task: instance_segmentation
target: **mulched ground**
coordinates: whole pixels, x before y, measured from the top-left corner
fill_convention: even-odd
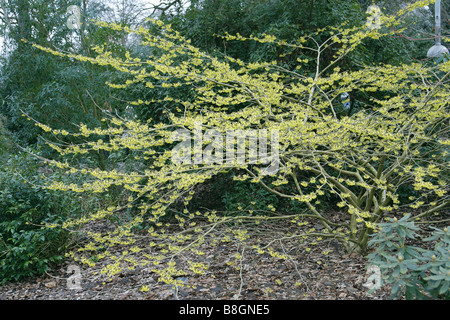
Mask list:
[[[152,271],[152,267],[127,270],[116,275],[109,281],[99,272],[105,262],[99,263],[94,267],[89,268],[81,264],[77,265],[81,271],[81,289],[69,289],[73,281],[67,278],[73,274],[67,273],[68,266],[75,264],[69,261],[43,276],[16,283],[10,283],[0,287],[0,300],[150,300],[197,300],[319,300],[383,300],[388,298],[389,293],[386,289],[377,291],[372,295],[368,294],[368,289],[364,287],[368,277],[365,258],[354,255],[348,256],[339,244],[332,242],[322,242],[308,251],[298,246],[298,242],[283,242],[283,252],[289,252],[291,258],[286,260],[274,258],[266,254],[259,254],[251,250],[245,251],[241,259],[236,261],[234,254],[242,250],[236,242],[210,248],[202,258],[210,266],[205,275],[187,273],[181,278],[187,286],[180,288],[157,282],[158,275]],[[149,288],[145,293],[140,290],[144,285]],[[323,250],[330,250],[327,255],[322,254]]]
[[[107,281],[101,276],[95,273],[95,269],[86,269],[81,266],[81,289],[68,289],[67,270],[66,266],[52,272],[43,277],[35,278],[29,280],[0,287],[0,299],[4,300],[41,299],[75,300],[110,299],[115,300],[138,299],[190,299],[225,299],[251,299],[322,300],[336,300],[385,299],[389,296],[387,292],[378,292],[374,295],[369,295],[363,286],[367,278],[364,259],[336,254],[330,254],[326,261],[319,265],[315,260],[306,255],[298,255],[295,262],[280,260],[274,263],[273,259],[262,256],[248,256],[243,259],[242,273],[223,262],[217,262],[211,265],[210,270],[214,272],[214,279],[211,273],[204,275],[186,275],[186,284],[195,284],[196,288],[173,288],[168,285],[157,282],[157,275],[145,268],[128,271],[119,274],[111,281]],[[140,288],[144,285],[148,285],[149,291],[141,293]]]

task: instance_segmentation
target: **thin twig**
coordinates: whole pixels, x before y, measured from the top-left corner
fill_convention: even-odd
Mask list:
[[[287,256],[289,261],[293,264],[298,275],[303,284],[305,284],[307,291],[310,292],[310,290],[306,282],[298,269],[297,264],[292,258],[292,256],[286,252],[285,248],[282,241],[280,239],[280,244],[283,251],[286,255]]]

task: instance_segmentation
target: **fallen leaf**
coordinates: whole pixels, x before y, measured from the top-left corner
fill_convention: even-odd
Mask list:
[[[48,282],[44,284],[46,286],[44,287],[50,288],[54,288],[58,285],[57,284],[55,281],[52,281]]]

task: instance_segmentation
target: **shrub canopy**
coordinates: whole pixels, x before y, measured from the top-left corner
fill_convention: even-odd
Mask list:
[[[87,142],[74,144],[48,143],[67,160],[49,162],[67,170],[68,174],[81,176],[84,183],[67,185],[59,181],[50,182],[47,188],[80,192],[102,192],[116,186],[125,188],[129,195],[120,205],[109,207],[82,218],[64,223],[60,227],[67,228],[116,215],[128,208],[134,210],[133,216],[110,232],[88,233],[93,241],[71,256],[93,265],[90,255],[101,246],[104,250],[96,256],[114,261],[104,271],[111,275],[127,267],[152,264],[165,266],[154,269],[166,283],[174,283],[178,272],[174,258],[189,252],[201,258],[206,237],[214,243],[236,241],[244,245],[249,237],[248,228],[262,222],[283,220],[298,226],[298,232],[285,236],[290,239],[301,239],[306,236],[340,240],[348,250],[365,251],[369,236],[385,216],[413,212],[411,219],[419,219],[448,207],[448,121],[450,60],[433,65],[428,62],[393,65],[361,66],[356,70],[341,70],[339,61],[369,39],[379,39],[395,34],[393,30],[409,12],[431,1],[418,1],[392,16],[381,16],[381,29],[369,26],[329,28],[316,31],[330,35],[326,41],[318,43],[313,35],[302,37],[292,44],[270,35],[245,38],[239,35],[223,35],[225,40],[248,41],[313,52],[316,59],[299,59],[296,68],[288,69],[273,62],[247,63],[229,56],[215,57],[200,51],[169,26],[157,20],[149,20],[154,27],[133,29],[115,24],[98,23],[99,27],[132,33],[141,38],[141,45],[151,48],[153,55],[144,59],[127,53],[125,58],[116,57],[101,46],[93,48],[98,55],[94,58],[63,53],[40,46],[36,47],[53,54],[114,68],[129,77],[122,83],[108,83],[114,89],[124,89],[143,84],[149,91],[161,88],[187,91],[189,95],[174,98],[168,95],[162,99],[128,101],[128,105],[137,108],[151,108],[152,104],[163,101],[172,103],[172,107],[165,110],[165,120],[142,122],[132,118],[105,117],[103,128],[93,128],[80,124],[78,132],[55,130],[45,124],[37,123],[42,129],[55,135],[82,138]],[[257,183],[278,197],[300,204],[303,209],[294,214],[285,215],[273,211],[270,205],[264,210],[255,211],[242,209],[241,214],[231,216],[212,211],[189,211],[188,205],[199,185],[230,170],[237,172],[235,179]],[[205,148],[218,156],[225,153],[226,141],[209,136],[206,130],[214,130],[218,137],[226,137],[228,132],[264,132],[268,141],[279,141],[267,153],[278,169],[266,174],[267,162],[231,161],[172,161],[173,151],[179,141],[173,132],[183,132],[194,139],[192,155],[206,155]],[[129,169],[102,170],[76,165],[78,157],[97,151],[112,153],[125,150],[133,155],[136,165]],[[336,223],[318,209],[321,199],[330,194],[338,198],[335,209],[348,214],[346,223]],[[348,112],[340,99],[344,93],[357,93],[366,97],[366,102]],[[136,231],[143,226],[147,229],[148,246],[136,247]],[[273,249],[268,245],[252,246],[258,253],[267,252],[275,257],[286,257]],[[126,244],[132,246],[120,256],[111,256],[108,248]],[[190,270],[202,273],[207,267],[205,263],[189,258]],[[322,225],[321,230],[304,229],[306,218],[312,218]],[[169,209],[181,202],[187,208],[179,210],[168,219]],[[333,59],[324,66],[321,57],[332,52]],[[251,144],[248,140],[244,152],[249,153]],[[410,188],[408,196],[403,197],[404,188]]]

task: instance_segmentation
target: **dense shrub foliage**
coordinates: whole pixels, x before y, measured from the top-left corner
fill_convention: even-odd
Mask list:
[[[53,265],[62,261],[64,257],[69,238],[69,230],[47,228],[46,225],[50,223],[60,223],[71,217],[78,216],[81,210],[80,201],[78,197],[60,192],[48,190],[44,186],[46,179],[62,179],[61,173],[50,172],[48,168],[44,167],[39,159],[25,152],[21,152],[15,155],[10,155],[7,161],[0,166],[0,282],[14,281],[34,275],[44,273]]]
[[[388,222],[379,225],[381,229],[370,241],[370,246],[376,250],[368,256],[370,265],[379,267],[382,275],[379,285],[391,284],[391,298],[422,299],[443,299],[448,300],[450,296],[450,231],[448,227],[442,229],[432,228],[436,229],[431,236],[420,239],[417,233],[419,229],[413,222],[409,221],[410,215],[406,215],[405,217]],[[433,243],[432,247],[428,249],[423,245],[429,242]],[[414,240],[419,246],[410,243]]]
[[[108,207],[83,218],[49,226],[66,228],[113,216],[127,208],[135,208],[132,218],[111,232],[90,233],[93,242],[70,256],[90,265],[89,255],[99,247],[135,245],[135,227],[146,225],[151,247],[134,246],[119,256],[112,256],[108,249],[97,256],[113,260],[103,271],[110,275],[138,265],[156,264],[161,282],[174,283],[180,271],[174,258],[189,253],[202,257],[206,236],[213,236],[213,243],[235,241],[245,247],[249,236],[245,227],[265,221],[282,219],[299,227],[297,232],[285,236],[292,240],[309,236],[340,241],[348,251],[366,252],[369,237],[387,215],[400,215],[404,208],[416,210],[411,219],[420,219],[448,208],[448,112],[450,61],[431,66],[422,62],[394,65],[360,66],[355,70],[342,70],[337,63],[354,51],[366,40],[388,37],[396,33],[392,28],[402,23],[403,16],[430,1],[419,1],[404,8],[394,15],[381,17],[382,29],[365,25],[350,28],[332,27],[299,38],[294,44],[267,34],[259,36],[224,35],[226,41],[248,41],[310,52],[315,58],[298,59],[295,68],[287,69],[275,61],[250,63],[229,56],[217,57],[199,50],[170,26],[159,20],[149,20],[153,28],[130,28],[117,24],[97,23],[99,27],[131,33],[140,39],[140,45],[152,49],[153,56],[143,57],[126,52],[124,57],[114,55],[103,46],[95,46],[96,57],[64,53],[38,45],[34,46],[53,55],[113,68],[127,77],[120,82],[107,82],[115,90],[130,90],[136,86],[145,86],[150,92],[171,88],[190,89],[190,95],[175,98],[169,95],[156,99],[137,98],[126,102],[138,109],[169,101],[172,107],[164,110],[166,120],[162,122],[125,117],[104,116],[102,127],[92,128],[82,124],[74,131],[55,129],[45,123],[37,123],[43,131],[58,138],[86,139],[85,143],[49,143],[66,161],[48,160],[50,164],[66,170],[67,174],[80,176],[82,183],[55,181],[46,187],[52,190],[101,193],[120,186],[130,194],[127,203]],[[240,215],[224,215],[208,210],[189,211],[188,206],[198,187],[215,177],[231,172],[239,172],[232,179],[261,186],[270,196],[259,193],[264,199],[259,206],[275,199],[262,215],[251,208],[243,208]],[[222,162],[226,149],[224,137],[235,130],[264,133],[272,143],[267,158],[254,162],[240,162],[234,157]],[[94,152],[116,152],[120,150],[130,151],[142,167],[102,169],[82,166],[70,160]],[[340,97],[345,91],[367,95],[366,104],[350,115],[343,107]],[[320,210],[321,201],[331,194],[337,200],[333,209],[345,213],[347,221],[337,223]],[[188,156],[182,163],[173,159],[181,135],[185,142],[195,140],[185,151]],[[275,209],[279,198],[291,202],[298,211],[284,215]],[[285,257],[273,248],[268,244],[248,248],[280,258]],[[208,267],[202,262],[186,257],[192,272],[202,272]],[[175,213],[172,220],[166,219],[171,207],[181,202],[186,208]],[[314,219],[321,225],[320,232],[314,228],[305,229],[306,219]],[[243,143],[245,154],[250,154],[251,142]],[[401,196],[407,186],[414,188],[407,197]],[[234,224],[234,228],[215,233],[216,229]],[[315,39],[323,33],[328,36],[322,43]],[[324,60],[320,58],[330,51],[331,59]],[[277,167],[267,175],[268,164]]]
[[[414,38],[417,30],[431,30],[430,11],[423,9],[431,0],[408,2],[397,0],[386,3],[379,17],[366,10],[371,1],[322,1],[192,0],[186,10],[168,10],[182,2],[174,1],[155,18],[138,24],[130,20],[137,9],[124,0],[118,24],[91,20],[108,13],[101,1],[81,1],[82,23],[79,30],[68,29],[61,13],[68,1],[37,1],[12,0],[1,6],[18,18],[1,28],[14,48],[2,67],[1,87],[0,126],[0,283],[43,273],[66,256],[91,266],[104,258],[111,262],[101,271],[110,277],[127,268],[150,265],[164,283],[182,285],[177,277],[185,272],[202,273],[208,269],[204,250],[226,242],[240,248],[231,259],[242,260],[242,253],[252,251],[279,259],[288,259],[282,241],[295,241],[301,251],[303,240],[340,242],[349,253],[369,254],[369,261],[380,269],[383,283],[392,285],[392,297],[448,299],[448,229],[438,230],[424,242],[434,243],[433,249],[418,248],[409,243],[418,239],[414,222],[425,219],[446,220],[449,207],[449,127],[450,63],[448,55],[433,61],[421,59],[429,44]],[[86,232],[85,225],[105,221],[113,228]],[[69,242],[84,231],[87,241],[70,251]],[[33,147],[15,153],[12,141]],[[283,235],[270,233],[272,227],[287,229]],[[260,150],[266,141],[266,153]]]

